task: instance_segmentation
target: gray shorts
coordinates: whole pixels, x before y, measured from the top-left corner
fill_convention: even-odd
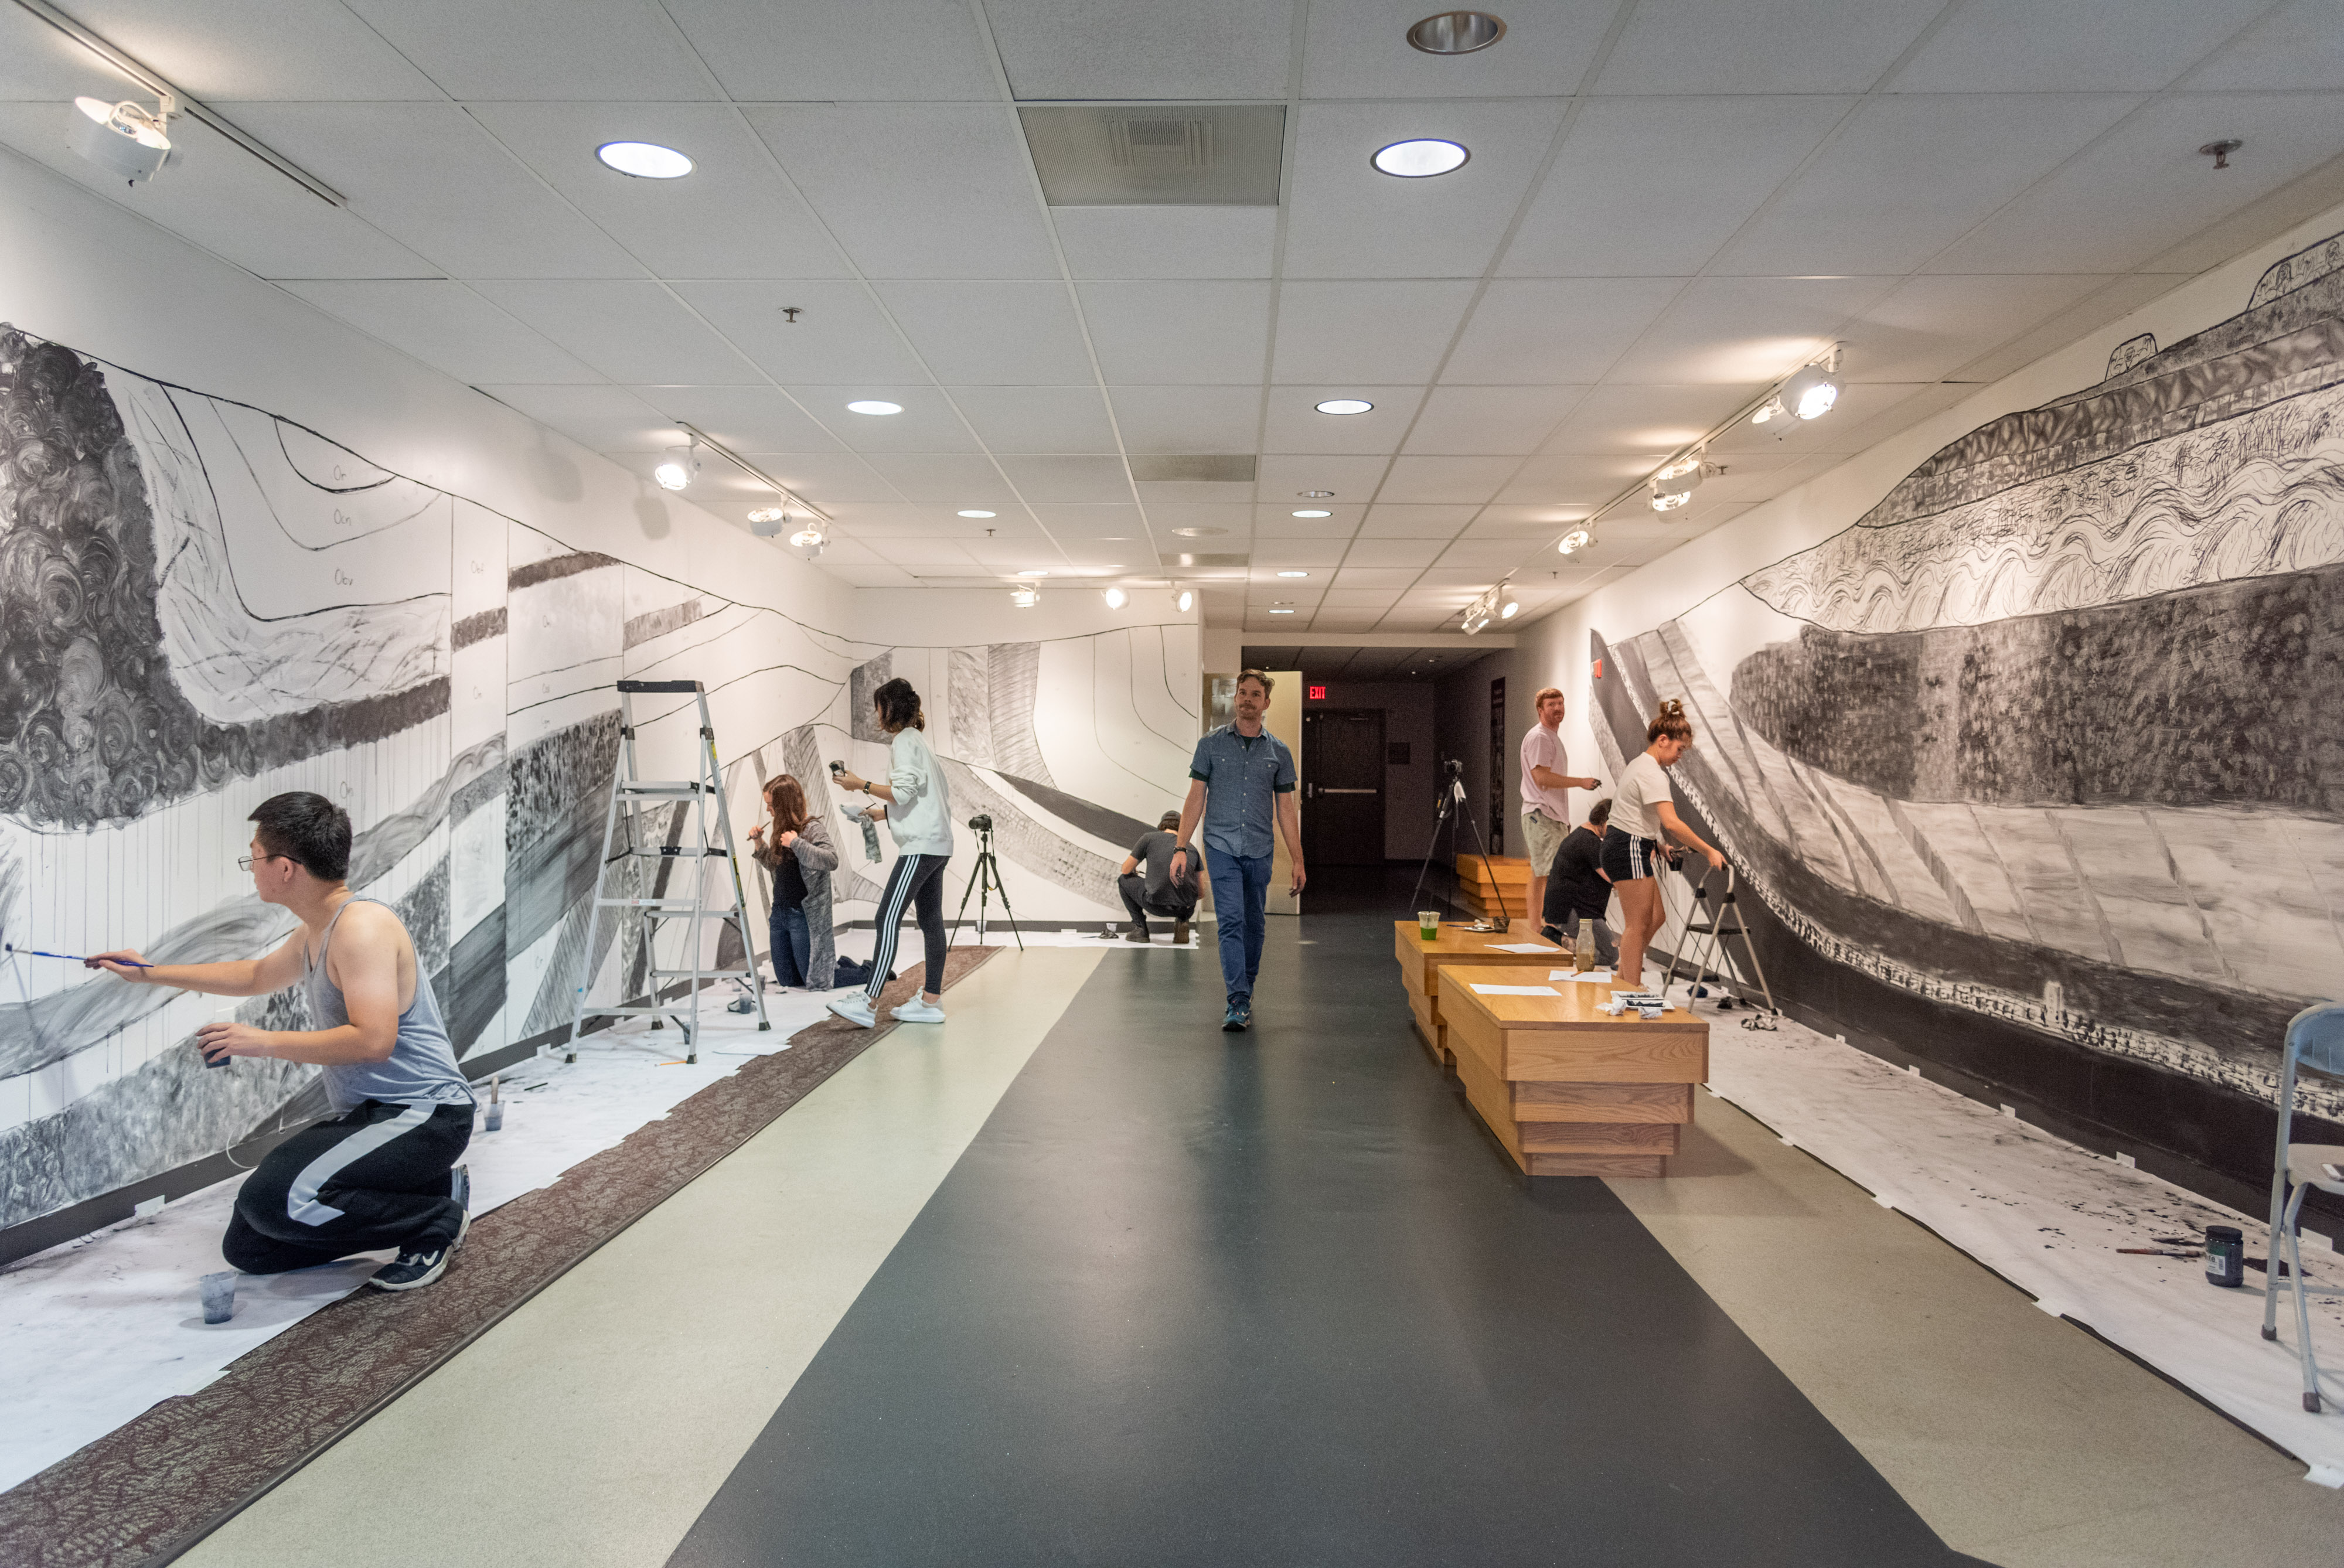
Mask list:
[[[1556,853],[1563,840],[1571,830],[1569,824],[1561,823],[1539,811],[1529,811],[1522,814],[1530,869],[1533,875],[1543,876],[1550,872]]]

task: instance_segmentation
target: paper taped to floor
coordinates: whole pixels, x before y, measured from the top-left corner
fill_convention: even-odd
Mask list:
[[[2084,1148],[1784,1018],[1773,1033],[1728,1028],[1724,1013],[1712,1029],[1710,1088],[1783,1137],[1925,1226],[2029,1293],[2046,1311],[2075,1319],[2306,1462],[2310,1479],[2335,1486],[2344,1472],[2344,1262],[2306,1235],[2314,1348],[2323,1360],[2323,1413],[2303,1411],[2293,1296],[2280,1293],[2277,1343],[2261,1340],[2265,1275],[2250,1272],[2243,1289],[2208,1286],[2201,1261],[2117,1253],[2218,1223],[2239,1227],[2250,1256],[2268,1257],[2268,1225]]]

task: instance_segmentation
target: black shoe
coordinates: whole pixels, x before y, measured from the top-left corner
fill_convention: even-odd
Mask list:
[[[1147,929],[1144,924],[1131,923],[1127,926],[1124,941],[1136,944],[1148,944],[1151,939]]]
[[[368,1282],[375,1288],[389,1291],[402,1291],[422,1288],[435,1282],[445,1271],[457,1242],[452,1241],[429,1248],[416,1246],[402,1248],[392,1262],[377,1270]],[[460,1229],[457,1241],[462,1239]]]
[[[1187,919],[1175,922],[1173,936],[1174,946],[1188,946],[1192,941],[1190,923]]]

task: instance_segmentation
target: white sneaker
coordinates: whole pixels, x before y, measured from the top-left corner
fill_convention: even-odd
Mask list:
[[[859,1027],[867,1028],[875,1027],[875,1017],[869,1002],[863,995],[857,994],[846,997],[832,1000],[828,1005],[828,1010]]]
[[[916,999],[892,1009],[892,1015],[896,1020],[905,1023],[943,1023],[946,1016],[939,1006]]]

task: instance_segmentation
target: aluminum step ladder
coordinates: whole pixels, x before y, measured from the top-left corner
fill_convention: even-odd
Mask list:
[[[770,1030],[747,916],[747,906],[705,691],[700,681],[621,681],[616,683],[621,707],[621,754],[614,774],[576,997],[576,1007],[564,1059],[573,1062],[587,1019],[649,1017],[655,1030],[672,1019],[684,1035],[684,1062],[697,1062],[701,1005],[705,982],[732,977],[748,982],[762,1031]],[[690,693],[698,708],[698,778],[652,781],[642,777],[636,748],[638,728],[632,704],[637,696]],[[591,1006],[590,1000],[598,938],[606,912],[622,938],[631,927],[646,957],[647,1005]],[[721,969],[703,966],[705,921],[732,922],[748,966]],[[689,968],[659,968],[659,938],[667,922],[684,922]],[[612,885],[629,868],[644,860],[659,863],[654,896],[625,896],[630,888]],[[711,904],[704,862],[712,857],[724,860],[731,893],[729,903]],[[690,897],[666,896],[663,883],[681,866],[690,878]],[[662,995],[663,982],[687,981],[683,993],[671,1001]],[[678,803],[689,805],[682,823],[673,823]]]
[[[1730,862],[1726,865],[1723,888],[1713,918],[1695,919],[1708,913],[1710,870],[1705,868],[1696,883],[1690,878],[1693,901],[1683,920],[1679,952],[1672,952],[1662,991],[1674,982],[1681,959],[1686,965],[1692,991],[1699,995],[1713,975],[1723,997],[1721,1007],[1737,998],[1744,1007],[1753,1006],[1747,985],[1731,971],[1732,958],[1725,938],[1739,936],[1769,1013],[1781,1016],[1750,931],[1743,922],[1738,905],[1735,870]],[[1708,940],[1695,961],[1696,938],[1705,936]]]

